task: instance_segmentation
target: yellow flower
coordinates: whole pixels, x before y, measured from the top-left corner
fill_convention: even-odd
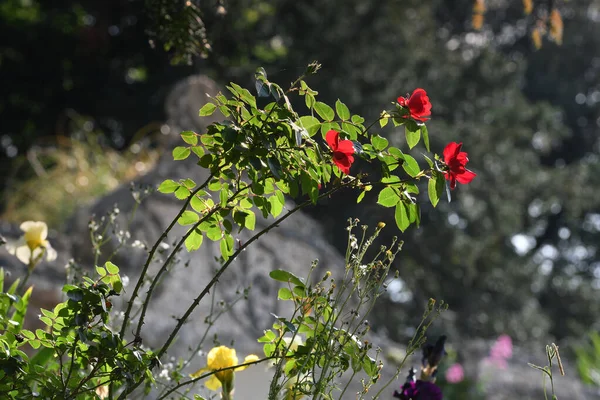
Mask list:
[[[106,399],[109,395],[109,389],[107,385],[103,385],[97,387],[95,392],[101,400]]]
[[[56,259],[57,255],[56,251],[51,246],[47,239],[48,229],[46,223],[39,221],[26,221],[21,224],[20,228],[24,233],[13,252],[18,259],[24,263],[30,265],[37,262],[44,254],[49,262]]]
[[[285,395],[284,400],[299,400],[304,398],[304,394],[298,390],[297,385],[305,386],[307,384],[312,380],[305,374],[300,375],[296,375],[290,378],[285,384]]]
[[[301,337],[297,335],[295,335],[292,341],[292,338],[288,337],[284,337],[282,338],[283,342],[287,345],[285,346],[290,348],[287,350],[293,352],[297,351],[298,347],[298,346],[303,345],[303,341]]]
[[[235,349],[229,348],[225,346],[220,346],[211,349],[207,357],[207,366],[197,371],[190,375],[193,379],[211,371],[217,371],[226,368],[230,368],[226,370],[218,372],[212,375],[204,385],[211,390],[217,390],[222,386],[229,393],[233,388],[234,371],[240,371],[246,368],[246,366],[242,366],[235,368],[231,368],[238,365],[238,360]],[[257,355],[248,355],[244,360],[243,364],[260,360]]]

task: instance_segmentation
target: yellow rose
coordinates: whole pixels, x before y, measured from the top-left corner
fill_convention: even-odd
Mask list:
[[[48,229],[46,223],[39,221],[26,221],[21,224],[20,229],[25,233],[19,240],[16,247],[13,250],[13,254],[21,261],[26,264],[31,265],[37,262],[41,257],[45,255],[47,261],[52,261],[56,259],[57,255],[56,251],[51,246],[47,239]]]
[[[238,360],[235,349],[229,348],[225,346],[219,346],[210,350],[207,357],[207,366],[197,371],[190,375],[193,379],[211,371],[217,371],[226,368],[230,369],[217,372],[211,376],[205,384],[206,387],[211,390],[218,390],[222,385],[229,393],[233,388],[234,371],[240,371],[246,368],[246,366],[242,366],[235,368],[231,368],[238,365]],[[259,360],[256,355],[248,355],[244,360],[243,364]]]

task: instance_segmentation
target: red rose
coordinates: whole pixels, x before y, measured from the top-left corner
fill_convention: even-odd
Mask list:
[[[466,152],[461,152],[462,143],[450,142],[445,148],[443,152],[444,160],[448,168],[445,174],[446,179],[450,181],[450,188],[453,189],[456,187],[456,181],[462,184],[470,183],[475,178],[476,174],[465,167],[468,161],[468,156]]]
[[[354,161],[353,153],[355,152],[353,142],[349,140],[339,140],[339,132],[333,130],[329,130],[326,135],[326,140],[333,152],[333,163],[344,173],[348,175],[351,165]]]
[[[425,122],[431,114],[431,108],[432,106],[425,90],[421,88],[416,88],[413,92],[408,99],[402,96],[397,99],[400,106],[409,108],[410,116],[416,121]]]

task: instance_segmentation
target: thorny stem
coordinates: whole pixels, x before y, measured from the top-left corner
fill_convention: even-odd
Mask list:
[[[183,245],[185,241],[195,230],[198,226],[223,207],[216,206],[207,213],[189,229],[187,233],[182,237],[164,263],[154,278],[147,292],[146,298],[144,300],[136,332],[135,337],[139,339],[146,313],[148,307],[154,290],[159,281],[160,276],[164,273],[179,250]],[[228,200],[228,203],[243,191],[248,189],[251,186],[245,186],[232,195]]]
[[[302,208],[312,203],[312,200],[307,200],[289,211],[283,216],[252,237],[248,241],[238,248],[215,274],[212,279],[188,308],[181,318],[178,319],[178,322],[161,349],[156,355],[156,359],[160,359],[166,352],[172,343],[181,328],[198,305],[203,298],[208,294],[210,290],[218,281],[220,277],[241,252],[247,248],[251,244],[273,228],[277,226],[290,216]],[[119,400],[125,399],[127,395],[137,388],[143,382],[144,378],[142,378],[130,386],[119,396]],[[321,198],[328,196],[347,185],[342,185],[318,196]],[[351,180],[349,184],[354,183]],[[177,216],[174,221],[178,220]]]
[[[140,289],[143,284],[146,273],[157,249],[177,222],[179,218],[187,208],[195,194],[206,187],[214,175],[211,173],[204,183],[201,185],[190,194],[176,217],[175,217],[167,228],[156,241],[149,253],[145,264],[142,270],[127,306],[124,316],[122,326],[120,332],[120,337],[123,338],[125,333],[126,328],[129,321],[130,314],[133,307],[134,301],[137,296]]]

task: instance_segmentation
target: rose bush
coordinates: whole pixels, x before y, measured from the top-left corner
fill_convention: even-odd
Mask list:
[[[183,202],[180,212],[152,246],[122,313],[114,320],[111,298],[124,292],[119,270],[109,259],[104,266],[96,266],[96,275],[65,286],[67,300],[51,311],[43,309],[41,319],[48,329],[32,332],[21,326],[31,289],[23,292],[10,288],[0,311],[2,317],[15,310],[11,320],[1,319],[1,340],[7,350],[0,354],[0,362],[13,364],[9,372],[18,389],[0,380],[0,393],[14,399],[40,392],[46,397],[72,399],[102,397],[124,399],[143,396],[160,387],[159,400],[175,394],[190,395],[195,384],[207,377],[206,388],[222,388],[223,398],[232,398],[234,372],[249,363],[267,362],[276,364],[268,399],[309,396],[331,400],[337,390],[341,399],[349,386],[342,389],[335,379],[351,368],[354,374],[364,374],[363,397],[379,378],[384,363],[364,338],[369,329],[366,317],[386,287],[389,270],[403,243],[395,238],[390,246],[383,246],[372,259],[364,258],[385,224],[379,224],[372,235],[352,233],[359,221],[350,220],[346,263],[342,278],[332,279],[330,273],[314,284],[315,277],[300,278],[284,270],[271,271],[270,277],[283,284],[277,297],[294,304],[293,316],[276,316],[277,322],[260,339],[266,356],[262,359],[252,356],[240,365],[234,349],[216,345],[208,354],[206,367],[190,375],[185,370],[198,353],[158,374],[154,370],[164,360],[188,318],[218,283],[223,272],[231,267],[240,253],[300,209],[344,189],[351,189],[360,203],[371,190],[377,190],[377,204],[394,210],[395,223],[401,232],[420,223],[420,194],[424,189],[431,204],[436,207],[445,189],[448,196],[457,182],[470,183],[476,174],[466,169],[467,155],[456,142],[448,145],[441,156],[430,151],[429,133],[425,123],[431,115],[431,104],[425,90],[417,88],[409,98],[399,97],[393,108],[382,112],[378,120],[366,126],[364,118],[354,113],[339,99],[333,107],[320,101],[305,80],[321,67],[313,62],[287,90],[268,79],[265,69],[256,70],[255,95],[235,83],[228,85],[229,96],[220,93],[200,109],[201,117],[220,112],[224,119],[209,126],[205,132],[181,132],[183,143],[172,151],[175,161],[195,156],[198,166],[211,172],[206,181],[197,183],[190,179],[164,180],[157,190],[172,195]],[[177,253],[184,248],[191,252],[200,249],[207,238],[220,248],[219,268],[190,304],[184,305],[164,343],[155,349],[144,348],[142,338],[148,306],[165,273],[177,266]],[[407,383],[402,396],[416,400],[425,393],[433,393],[435,372],[444,354],[442,339],[434,346],[425,346],[421,378]],[[42,225],[29,226],[24,241],[32,255],[52,254]],[[407,352],[407,357],[425,342],[425,330],[444,307],[431,300]],[[408,150],[392,146],[379,130],[391,122],[394,127],[403,127]],[[238,234],[255,230],[257,214],[270,219],[268,226],[241,243]],[[188,228],[166,251],[161,245],[177,224]],[[353,166],[357,157],[374,166],[379,174],[367,174]],[[90,223],[93,242],[104,244],[103,230]],[[30,360],[20,348],[27,345],[45,348]],[[425,168],[408,152],[421,143]],[[294,108],[289,96],[298,95],[307,107],[302,113]],[[286,195],[297,201],[297,206],[286,203]],[[149,275],[150,264],[159,261],[157,268]]]

